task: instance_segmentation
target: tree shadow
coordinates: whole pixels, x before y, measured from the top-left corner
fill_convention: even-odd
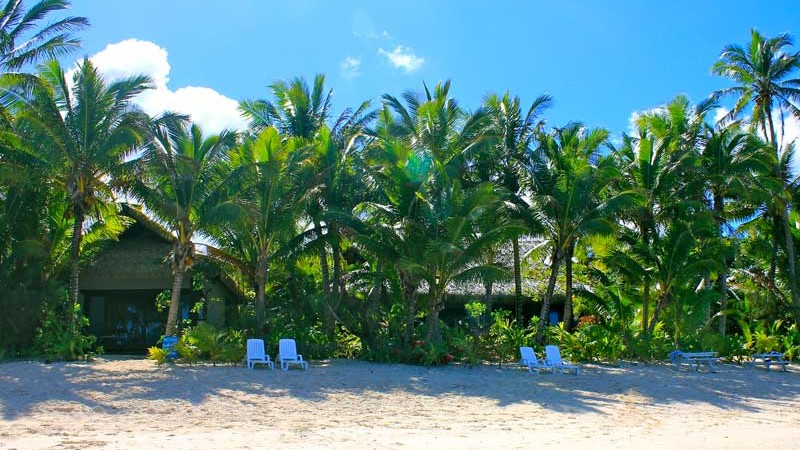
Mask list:
[[[481,366],[470,368],[460,366],[424,367],[345,360],[315,362],[308,371],[294,369],[287,372],[226,366],[169,366],[158,368],[148,361],[142,361],[129,371],[130,364],[122,361],[127,369],[123,370],[112,361],[101,360],[95,363],[59,363],[15,362],[0,364],[0,413],[6,421],[35,413],[38,407],[58,408],[63,413],[88,409],[105,414],[124,414],[141,403],[130,400],[187,402],[198,406],[211,399],[225,399],[236,405],[263,406],[266,402],[288,396],[307,402],[324,402],[334,396],[345,394],[367,398],[382,397],[396,393],[441,399],[488,400],[499,406],[532,404],[553,412],[607,414],[608,408],[623,403],[635,407],[703,404],[723,409],[756,412],[764,403],[796,405],[800,396],[800,374],[793,370],[786,373],[721,364],[718,373],[699,373],[676,370],[670,366],[654,365],[638,365],[622,368],[593,365],[584,366],[580,376],[564,374],[534,374],[513,366]]]

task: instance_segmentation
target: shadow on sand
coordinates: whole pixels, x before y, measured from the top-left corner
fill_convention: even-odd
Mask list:
[[[237,404],[260,404],[287,395],[307,402],[322,402],[336,394],[363,396],[385,395],[397,392],[428,397],[458,396],[468,400],[472,397],[492,401],[499,406],[527,403],[536,404],[547,410],[571,413],[604,413],[606,408],[623,402],[635,406],[664,406],[702,403],[728,410],[757,411],[763,402],[796,405],[800,396],[800,373],[748,369],[733,365],[721,365],[717,373],[698,373],[674,370],[671,366],[640,365],[623,368],[587,365],[579,376],[569,375],[533,374],[513,366],[483,366],[472,368],[453,366],[430,368],[346,360],[323,361],[312,364],[308,371],[294,370],[286,372],[225,366],[173,366],[157,367],[149,361],[137,362],[132,370],[111,369],[115,361],[101,360],[93,363],[65,363],[13,362],[0,364],[0,413],[5,421],[31,414],[38,404],[58,401],[81,405],[101,413],[115,414],[131,407],[127,400],[146,400],[158,405],[176,400],[198,406],[210,398],[229,398]]]

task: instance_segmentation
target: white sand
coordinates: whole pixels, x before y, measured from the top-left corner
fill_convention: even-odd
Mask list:
[[[800,447],[800,373],[792,366],[789,373],[724,365],[714,374],[677,371],[668,366],[632,366],[625,369],[586,365],[580,375],[530,374],[523,370],[485,366],[471,369],[458,366],[430,368],[339,360],[312,364],[308,371],[246,370],[240,367],[159,367],[147,360],[100,360],[90,363],[60,363],[16,362],[0,364],[0,449],[98,449],[135,448],[163,449],[306,448],[603,448],[615,449],[720,448]]]

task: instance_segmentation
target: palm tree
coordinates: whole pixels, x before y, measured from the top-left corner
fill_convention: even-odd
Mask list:
[[[552,104],[552,98],[546,94],[536,98],[524,115],[519,97],[513,97],[507,92],[501,97],[497,95],[490,95],[485,98],[483,103],[488,113],[490,121],[489,132],[494,138],[496,142],[492,151],[482,152],[478,155],[476,166],[480,167],[482,161],[487,168],[481,181],[493,181],[503,188],[508,195],[508,211],[511,216],[529,224],[529,228],[533,228],[531,218],[525,216],[524,212],[529,210],[527,203],[522,196],[520,181],[520,162],[524,159],[535,139],[542,131],[545,122],[538,117]],[[519,319],[521,311],[521,301],[522,289],[519,236],[514,236],[512,240],[513,267],[515,302],[515,313]]]
[[[787,34],[781,34],[773,38],[767,38],[753,28],[750,43],[746,49],[738,45],[729,45],[724,48],[718,60],[712,68],[712,73],[732,79],[737,85],[716,91],[713,97],[736,96],[736,103],[726,118],[733,119],[739,116],[745,107],[752,104],[751,127],[758,127],[776,155],[773,175],[776,179],[780,179],[780,170],[777,162],[780,158],[780,150],[773,117],[775,113],[779,113],[783,123],[783,114],[787,112],[800,120],[800,82],[792,77],[800,65],[800,52],[787,51],[793,44],[791,36]],[[800,293],[797,286],[795,249],[788,217],[789,200],[781,193],[772,204],[773,215],[775,224],[773,242],[777,243],[781,228],[785,237],[785,241],[789,273],[789,284],[793,305],[800,305]],[[773,262],[776,257],[773,251]],[[774,270],[770,275],[774,278]]]
[[[150,213],[173,233],[174,239],[171,260],[174,275],[165,333],[170,336],[176,334],[181,290],[185,273],[192,268],[195,257],[195,233],[206,228],[212,228],[223,223],[235,223],[245,218],[244,209],[236,200],[235,196],[238,185],[227,163],[230,156],[229,150],[236,144],[236,134],[228,131],[209,137],[204,137],[198,125],[187,127],[179,121],[166,120],[159,122],[153,131],[154,138],[141,157],[130,164],[129,192],[138,200],[142,202]]]
[[[5,108],[15,113],[11,130],[2,132],[8,151],[24,153],[32,165],[32,169],[45,175],[68,193],[70,212],[74,221],[71,235],[69,289],[70,308],[74,308],[78,301],[80,250],[86,218],[100,220],[114,202],[113,176],[122,167],[123,161],[143,140],[149,125],[149,118],[132,106],[131,99],[151,86],[150,79],[144,76],[133,77],[106,84],[89,59],[84,59],[75,74],[70,88],[63,69],[56,60],[42,66],[38,78],[8,74],[3,78],[1,90]]]
[[[565,265],[566,283],[566,299],[564,319],[565,326],[570,327],[572,319],[572,260],[577,242],[584,235],[613,233],[614,227],[614,213],[626,196],[619,195],[602,202],[600,197],[604,179],[609,179],[605,171],[609,170],[608,159],[598,157],[600,148],[607,141],[608,131],[601,129],[586,130],[581,123],[571,123],[540,138],[539,146],[526,164],[526,184],[531,194],[531,208],[544,229],[545,238],[551,243],[551,269],[541,311],[537,340],[541,339],[541,333],[549,313],[551,302],[561,263]]]
[[[706,115],[713,102],[704,102],[691,109],[687,97],[679,96],[662,108],[639,117],[635,136],[623,135],[623,144],[612,152],[621,175],[614,184],[617,191],[632,191],[637,199],[628,211],[627,218],[632,224],[637,236],[627,242],[632,254],[637,255],[638,272],[642,280],[642,310],[641,317],[642,333],[650,331],[650,304],[652,279],[657,269],[654,248],[672,222],[680,218],[679,206],[682,202],[690,200],[697,201],[697,190],[687,181],[698,176],[692,172],[695,165],[695,149],[700,141]]]
[[[63,0],[41,0],[26,10],[23,0],[7,0],[0,11],[0,68],[5,71],[18,70],[27,64],[32,63],[45,59],[55,59],[78,49],[81,41],[71,35],[86,27],[90,24],[87,19],[82,17],[67,17],[41,27],[40,22],[53,13],[70,8],[70,2]]]
[[[417,233],[410,241],[415,242],[420,252],[415,260],[403,259],[400,264],[404,272],[427,282],[429,291],[429,300],[427,320],[427,339],[435,342],[439,340],[439,313],[442,309],[447,286],[456,279],[468,276],[496,276],[498,267],[476,264],[472,271],[465,271],[478,260],[486,247],[494,244],[508,227],[502,227],[484,235],[474,232],[480,215],[488,212],[487,208],[496,205],[496,189],[489,184],[462,187],[462,181],[469,169],[468,160],[485,147],[488,118],[486,110],[480,109],[471,114],[464,113],[449,95],[450,81],[437,84],[433,92],[424,84],[424,97],[410,91],[403,95],[404,103],[390,95],[384,95],[383,129],[386,134],[403,142],[408,153],[389,155],[395,160],[405,160],[404,165],[409,172],[407,176],[415,198],[402,211],[411,215],[403,217],[405,226]],[[475,203],[480,198],[484,203]]]
[[[295,235],[299,217],[309,201],[311,190],[301,184],[305,172],[311,169],[311,148],[302,144],[296,139],[284,139],[275,127],[267,127],[256,137],[247,139],[232,151],[230,164],[240,199],[244,204],[246,214],[241,222],[212,229],[211,233],[221,248],[209,248],[211,255],[237,267],[254,287],[256,294],[256,317],[260,327],[265,317],[265,295],[272,261]]]
[[[753,191],[757,189],[757,178],[770,172],[770,156],[764,152],[763,143],[752,135],[741,131],[738,122],[717,129],[708,127],[704,144],[701,150],[700,156],[702,175],[717,225],[718,239],[723,239],[729,231],[731,220],[742,220],[752,215],[753,207],[747,208],[747,201],[753,199]],[[721,253],[721,271],[718,275],[720,302],[720,310],[725,311],[727,307],[727,270],[731,256],[727,250]],[[724,336],[726,329],[726,316],[720,315],[719,329],[720,335]],[[731,208],[731,200],[742,200],[736,209]]]
[[[278,81],[269,86],[275,102],[266,100],[242,101],[239,107],[250,121],[250,129],[257,130],[274,125],[285,138],[298,138],[316,149],[316,164],[317,174],[307,178],[307,189],[313,187],[318,194],[315,201],[310,203],[307,212],[314,226],[310,246],[318,252],[322,289],[327,302],[325,318],[326,330],[333,334],[333,321],[330,312],[343,293],[341,250],[341,234],[334,217],[349,206],[353,206],[358,201],[345,201],[346,191],[357,192],[356,177],[350,176],[352,156],[360,146],[360,139],[366,125],[374,115],[368,112],[369,102],[364,102],[354,110],[346,109],[338,118],[330,130],[326,125],[330,112],[332,90],[325,90],[325,75],[317,74],[311,87],[300,77],[287,81]],[[332,249],[333,279],[332,284],[328,250],[329,245]],[[335,291],[336,298],[332,298],[331,290]]]
[[[332,90],[325,91],[325,76],[319,73],[315,77],[311,90],[304,78],[300,77],[295,78],[288,82],[284,81],[278,81],[269,86],[274,99],[274,103],[268,100],[240,101],[240,107],[245,117],[250,120],[250,128],[257,131],[265,127],[274,126],[286,137],[293,136],[311,141],[319,129],[325,125],[328,118],[331,106],[330,99],[332,94]]]

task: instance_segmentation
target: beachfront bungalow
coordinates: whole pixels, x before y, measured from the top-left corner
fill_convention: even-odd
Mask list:
[[[137,210],[126,207],[124,213],[136,220],[116,241],[109,244],[98,253],[81,273],[80,293],[84,312],[90,320],[90,332],[96,336],[106,352],[143,353],[147,347],[154,345],[163,333],[166,320],[166,310],[158,311],[156,301],[158,294],[171,288],[173,279],[168,257],[172,244],[172,236],[156,224],[150,221]],[[185,278],[181,294],[181,319],[205,320],[216,326],[224,326],[226,319],[226,311],[239,300],[233,287],[219,276],[210,276],[211,283],[204,294],[192,290],[192,277],[190,272]],[[208,301],[199,313],[192,313],[191,309],[204,295]]]

